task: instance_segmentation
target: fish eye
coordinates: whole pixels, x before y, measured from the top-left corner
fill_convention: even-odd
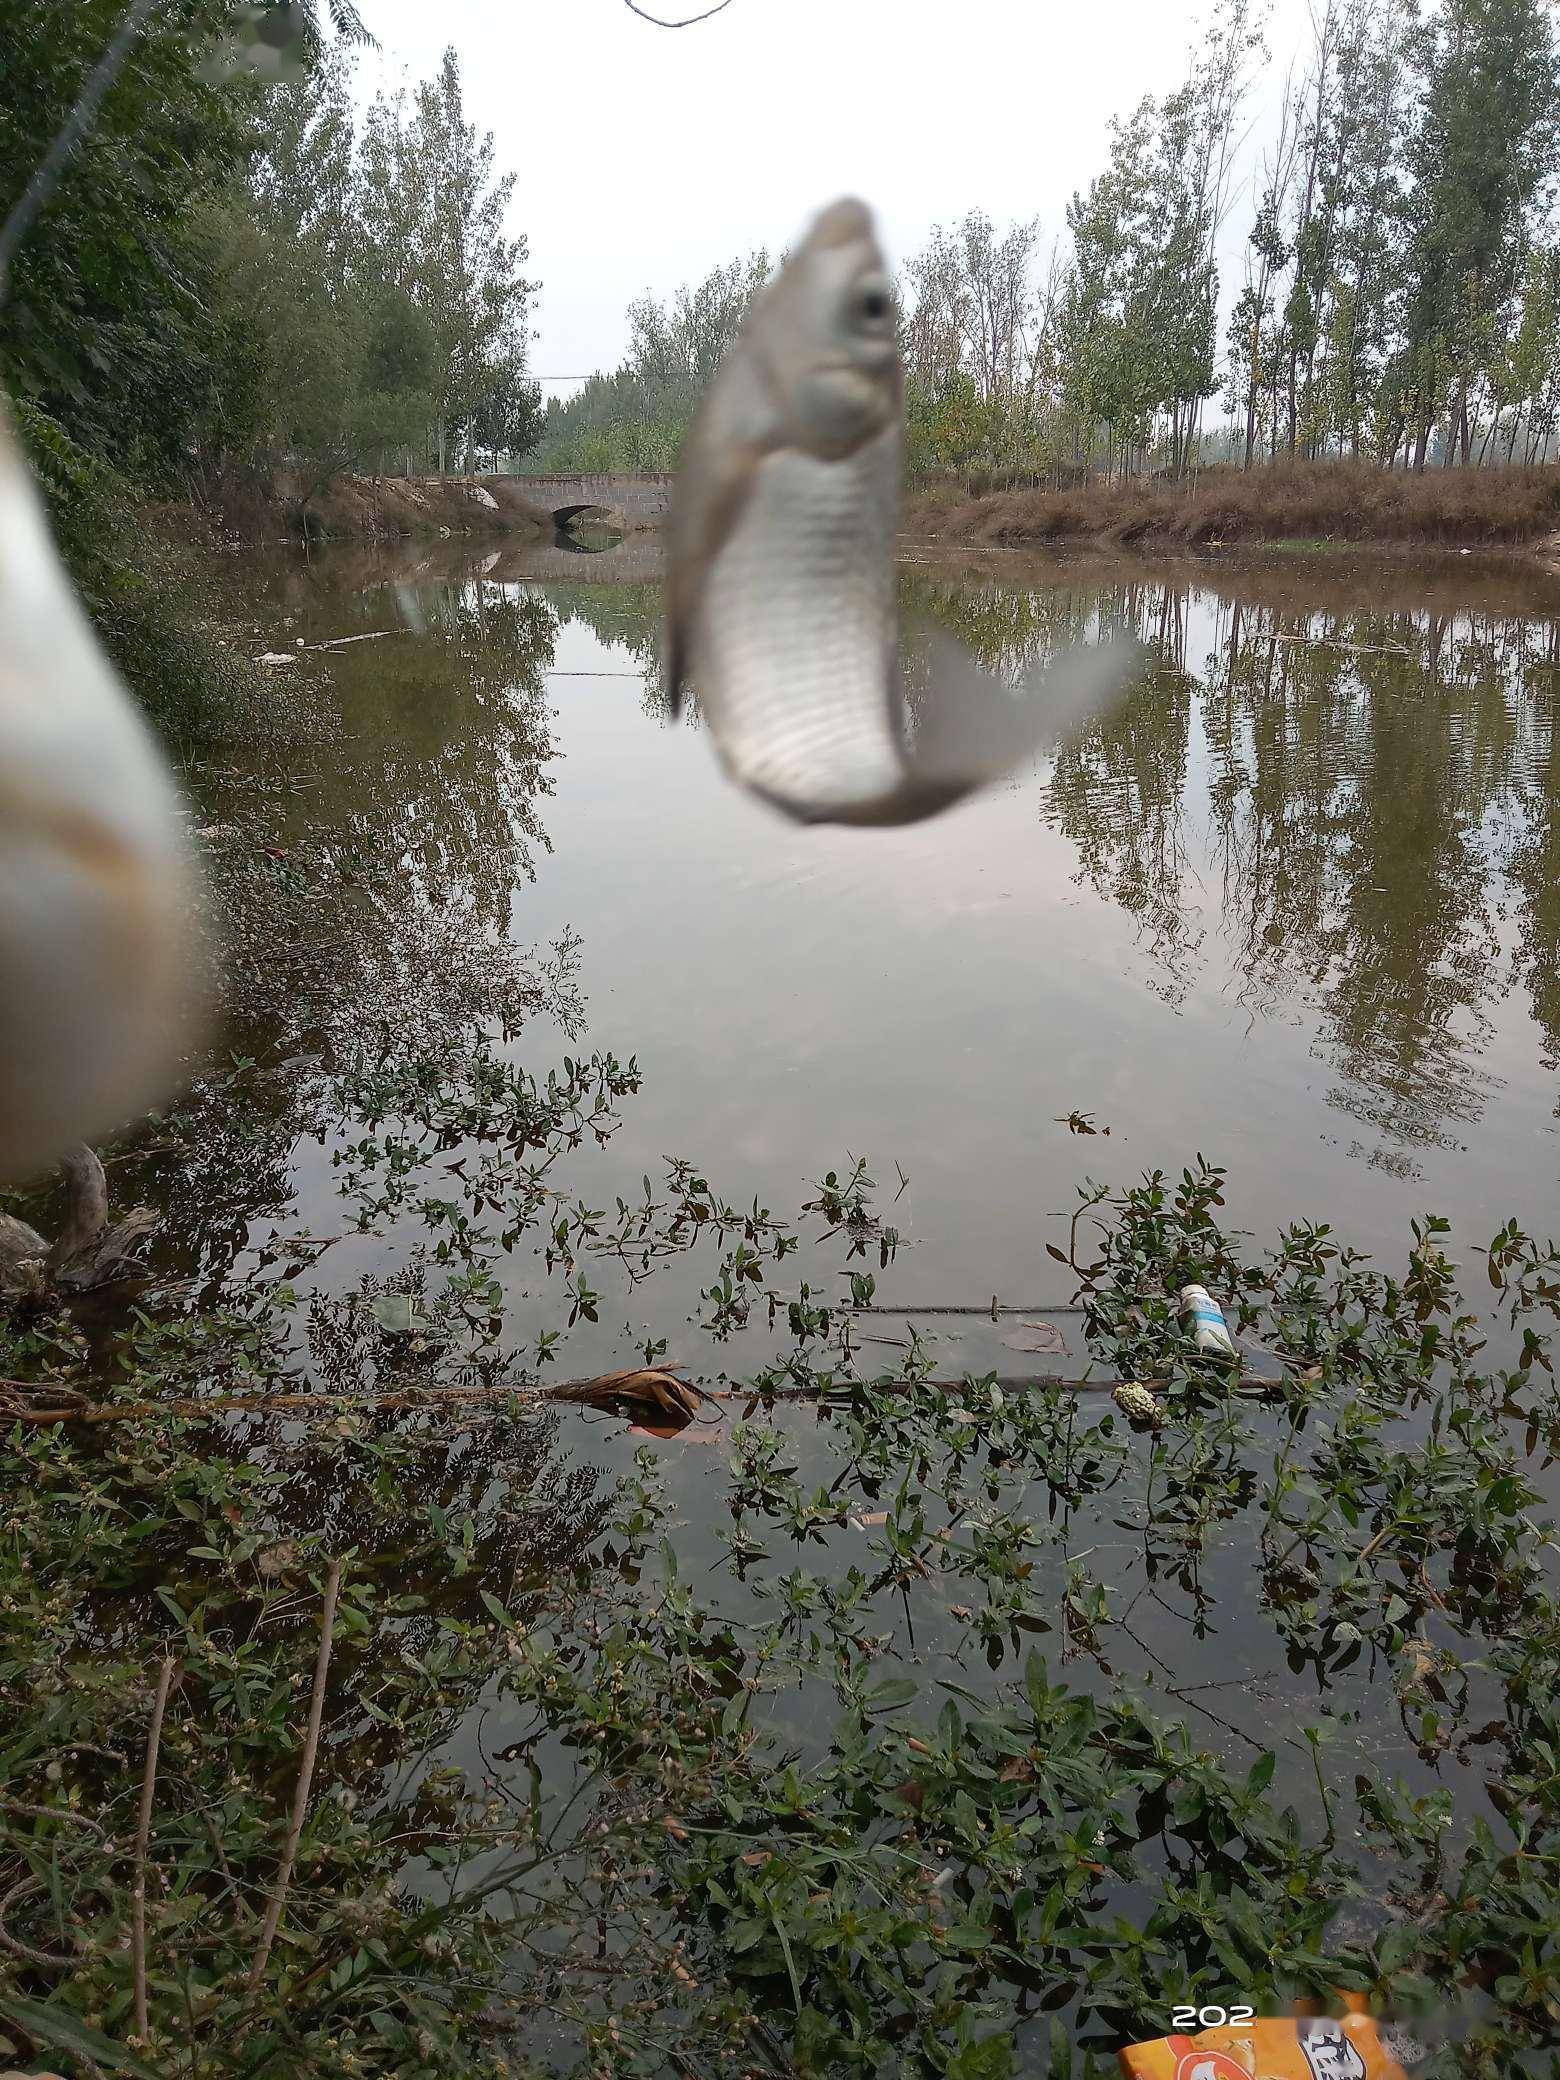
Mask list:
[[[870,281],[859,286],[853,297],[851,314],[858,322],[871,326],[879,325],[890,316],[891,300],[888,289],[881,283]]]

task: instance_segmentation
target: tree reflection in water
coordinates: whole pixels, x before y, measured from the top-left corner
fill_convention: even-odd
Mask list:
[[[902,572],[903,613],[948,625],[990,669],[1014,682],[1065,644],[1124,627],[1147,644],[1151,660],[1121,705],[1059,752],[1038,795],[1040,814],[1075,846],[1080,880],[1133,919],[1146,983],[1174,1009],[1208,986],[1227,990],[1253,1020],[1291,1020],[1302,1005],[1336,1106],[1368,1128],[1371,1160],[1412,1175],[1416,1150],[1455,1145],[1480,1121],[1495,1085],[1486,1063],[1495,1006],[1515,986],[1530,998],[1549,1063],[1560,1060],[1560,841],[1553,685],[1560,644],[1552,582],[1510,567],[1337,566],[1299,559],[1240,569],[1086,556],[1033,567],[1013,558]],[[293,566],[261,590],[271,625],[304,608],[312,640],[375,634],[281,673],[262,727],[243,720],[228,745],[205,745],[195,773],[221,905],[234,918],[225,1048],[257,1069],[205,1077],[160,1140],[156,1176],[119,1173],[117,1191],[170,1203],[169,1260],[219,1270],[243,1248],[254,1222],[290,1211],[298,1137],[347,1128],[343,1068],[385,1046],[437,1052],[442,1037],[484,1022],[511,1032],[536,1016],[573,1038],[582,1020],[573,938],[527,960],[512,946],[515,892],[552,844],[542,819],[556,757],[546,680],[561,627],[581,623],[639,667],[641,710],[661,717],[659,591],[655,545],[638,538],[589,561],[503,550],[473,569],[461,544],[432,545],[394,564],[338,557],[320,573]]]
[[[1205,972],[1215,914],[1247,1008],[1267,1016],[1303,999],[1321,1023],[1315,1049],[1339,1079],[1329,1099],[1382,1137],[1381,1160],[1403,1166],[1416,1146],[1451,1145],[1479,1119],[1493,1084],[1480,1059],[1490,1038],[1490,1007],[1513,981],[1526,986],[1552,1060],[1560,1037],[1560,865],[1553,679],[1560,643],[1551,582],[1510,573],[1268,570],[1123,574],[1122,564],[1083,563],[1026,586],[1007,575],[906,576],[906,604],[952,626],[990,667],[1014,678],[1089,626],[1124,625],[1150,646],[1154,659],[1123,704],[1059,753],[1045,789],[1042,812],[1076,844],[1083,879],[1138,920],[1154,989],[1177,1005]]]
[[[262,729],[214,746],[193,773],[222,941],[223,1025],[214,1060],[165,1125],[144,1136],[115,1189],[147,1192],[169,1208],[163,1238],[170,1260],[216,1272],[233,1261],[256,1220],[281,1217],[293,1203],[292,1154],[300,1135],[325,1135],[341,1113],[337,1078],[364,1051],[437,1052],[449,1035],[487,1021],[510,1032],[545,1012],[566,1037],[580,1029],[576,942],[571,937],[529,956],[510,941],[515,890],[550,844],[540,807],[552,790],[553,745],[545,689],[557,622],[542,601],[473,580],[420,585],[415,596],[418,635],[403,634],[386,588],[312,595],[309,626],[314,642],[387,628],[397,632],[325,652],[309,651],[276,679],[274,702]],[[279,622],[305,580],[291,571],[262,599]]]

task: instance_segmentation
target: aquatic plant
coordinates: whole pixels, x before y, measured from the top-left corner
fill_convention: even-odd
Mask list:
[[[374,1206],[389,1174],[428,1232],[405,1274],[306,1303],[282,1274],[208,1308],[146,1307],[103,1348],[57,1312],[13,1316],[0,1358],[16,1418],[4,1439],[0,1559],[0,2035],[74,2073],[1001,2073],[1094,2070],[1183,2001],[1238,1996],[1269,2008],[1348,1986],[1397,2011],[1431,2010],[1435,2073],[1541,2073],[1560,2009],[1554,1906],[1560,1839],[1560,1608],[1536,1480],[1560,1439],[1548,1330],[1560,1301],[1560,1256],[1508,1224],[1483,1255],[1497,1316],[1482,1324],[1460,1295],[1444,1222],[1418,1223],[1404,1270],[1388,1274],[1306,1224],[1260,1255],[1220,1228],[1223,1175],[1206,1164],[1117,1193],[1084,1187],[1071,1250],[1093,1359],[1153,1392],[1160,1427],[1130,1424],[1092,1382],[941,1380],[914,1339],[895,1373],[862,1368],[857,1308],[818,1302],[820,1250],[893,1261],[862,1165],[826,1177],[810,1202],[817,1233],[727,1201],[688,1163],[615,1216],[532,1179],[519,1157],[606,1133],[635,1078],[605,1059],[530,1080],[477,1047],[462,1060],[382,1080],[342,1180]],[[611,1432],[582,1454],[512,1339],[488,1264],[524,1237],[577,1310],[596,1263],[699,1261],[712,1336],[756,1308],[789,1344],[733,1398],[611,1476]],[[317,1406],[204,1421],[152,1412],[92,1429],[23,1420],[37,1396],[72,1388],[127,1405],[308,1386]],[[1204,1358],[1180,1322],[1175,1295],[1192,1278],[1220,1293],[1246,1358],[1239,1369]],[[695,1517],[679,1495],[685,1455],[701,1455]],[[492,1154],[450,1175],[451,1136]],[[716,1521],[725,1562],[699,1560]]]

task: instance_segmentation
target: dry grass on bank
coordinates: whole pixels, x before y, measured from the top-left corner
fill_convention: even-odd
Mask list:
[[[909,498],[905,531],[918,537],[1006,546],[1081,538],[1117,545],[1141,543],[1201,547],[1225,543],[1291,540],[1485,547],[1533,545],[1560,531],[1560,466],[1434,470],[1419,476],[1346,461],[1262,467],[1247,473],[1231,468],[1209,469],[1187,483],[1136,481],[1092,484],[1066,490],[1023,488],[979,491],[966,484],[931,487]]]
[[[280,537],[341,538],[383,541],[419,536],[478,532],[520,534],[551,541],[552,517],[528,501],[503,477],[336,475],[319,484],[300,471],[280,470],[270,474],[238,473],[211,486],[200,504],[228,536],[257,542]],[[473,495],[478,488],[497,502],[494,506]]]

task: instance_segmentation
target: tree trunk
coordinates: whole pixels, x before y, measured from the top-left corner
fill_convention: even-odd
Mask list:
[[[1456,439],[1450,445],[1460,453],[1461,465],[1466,468],[1469,464],[1471,453],[1471,432],[1468,405],[1468,384],[1466,375],[1460,378],[1456,409]]]

